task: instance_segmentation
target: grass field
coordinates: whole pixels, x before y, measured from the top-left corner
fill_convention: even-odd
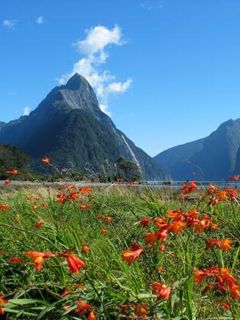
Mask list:
[[[139,192],[115,186],[102,190],[92,190],[86,187],[78,189],[71,185],[62,186],[61,191],[46,188],[13,190],[11,184],[2,187],[0,198],[0,313],[3,319],[89,319],[179,319],[240,319],[240,263],[239,259],[240,247],[240,210],[236,190],[218,190],[212,185],[203,190],[197,190],[195,183],[189,183],[183,187],[182,191],[155,191],[147,190]]]

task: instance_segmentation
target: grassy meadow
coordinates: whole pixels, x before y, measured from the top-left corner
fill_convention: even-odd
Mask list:
[[[14,189],[10,184],[2,187],[0,197],[0,309],[1,319],[89,319],[169,319],[173,320],[194,319],[240,319],[240,244],[240,209],[236,189],[220,190],[211,185],[202,190],[193,182],[184,185],[180,191],[154,190],[134,191],[130,188],[114,186],[102,189],[80,188],[67,184],[55,189],[47,187]]]

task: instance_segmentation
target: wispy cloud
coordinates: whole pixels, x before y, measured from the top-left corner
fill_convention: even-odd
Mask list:
[[[140,3],[140,7],[143,9],[145,9],[149,11],[155,9],[162,9],[164,6],[164,1],[162,0],[142,0]]]
[[[39,25],[44,23],[44,19],[43,16],[38,16],[40,17],[37,17],[35,21],[37,25],[38,23]]]
[[[25,116],[29,116],[30,112],[31,112],[31,108],[29,107],[25,107],[23,110],[23,114],[21,115]]]
[[[71,72],[61,76],[59,80],[59,84],[64,84],[73,74],[78,73],[85,77],[88,80],[95,90],[100,103],[100,106],[103,111],[109,114],[108,106],[109,96],[115,94],[123,93],[129,88],[132,82],[130,78],[123,82],[117,82],[114,75],[110,71],[106,70],[101,71],[100,66],[106,62],[109,56],[109,55],[106,49],[113,45],[118,46],[124,44],[122,33],[120,27],[116,26],[110,29],[100,25],[86,31],[86,35],[85,39],[77,41],[74,45],[77,51],[81,54],[82,58],[75,63]]]
[[[7,28],[12,30],[14,29],[17,22],[17,20],[12,20],[6,19],[4,20],[3,21],[3,26]]]

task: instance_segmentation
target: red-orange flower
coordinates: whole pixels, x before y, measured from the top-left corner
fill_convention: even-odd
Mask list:
[[[82,194],[87,194],[87,195],[92,193],[92,187],[83,187],[79,188],[79,193]]]
[[[152,218],[148,217],[144,218],[143,217],[140,221],[140,225],[144,228],[145,228],[152,222]]]
[[[38,205],[37,204],[33,204],[32,207],[32,208],[35,212],[38,208]]]
[[[160,298],[166,301],[169,300],[172,288],[165,285],[159,282],[156,281],[152,283],[152,290],[154,294],[156,294],[158,299],[160,299]]]
[[[140,245],[136,243],[132,243],[130,249],[126,250],[122,253],[122,259],[128,263],[129,264],[133,263],[134,261],[138,259],[140,255],[144,250]]]
[[[236,181],[240,180],[240,175],[232,175],[234,176],[230,176],[229,179],[232,181]]]
[[[160,240],[162,241],[166,241],[167,238],[170,230],[170,226],[166,225],[168,226],[163,227],[158,231],[157,232],[144,234],[145,239],[147,243],[153,246],[155,245],[156,241]]]
[[[112,217],[102,215],[98,215],[97,218],[98,220],[102,220],[109,224],[112,223]]]
[[[187,223],[182,221],[175,221],[171,224],[170,225],[170,229],[174,234],[178,234],[182,232],[185,227]]]
[[[158,233],[156,232],[152,233],[148,233],[144,234],[145,239],[147,243],[153,246],[154,246],[156,242],[158,239]]]
[[[86,204],[82,204],[81,206],[80,204],[80,209],[82,210],[86,210],[90,208],[90,205]]]
[[[231,275],[228,269],[224,268],[216,267],[211,267],[201,270],[195,269],[194,272],[194,278],[197,283],[200,284],[205,280],[211,281],[211,284],[208,283],[206,288],[214,290],[223,292],[229,292],[232,299],[236,298],[240,300],[240,285],[236,278]]]
[[[213,247],[214,246],[216,246],[221,249],[225,251],[227,251],[231,249],[232,243],[233,241],[230,239],[219,240],[217,239],[211,239],[206,242],[206,250],[207,250]]]
[[[72,273],[79,273],[81,269],[82,268],[86,266],[86,263],[83,261],[78,257],[75,254],[67,252],[64,252],[59,255],[65,257],[69,268],[69,271]]]
[[[50,161],[48,157],[45,157],[41,159],[42,163],[47,165],[50,164]]]
[[[24,253],[30,257],[33,261],[35,265],[36,271],[40,271],[42,269],[44,260],[45,259],[52,257],[55,257],[55,254],[48,252],[47,252],[29,251]]]
[[[135,306],[135,311],[134,309],[135,314],[137,317],[137,319],[141,320],[146,318],[148,315],[148,309],[146,304],[140,303]]]
[[[76,201],[77,200],[79,196],[78,192],[71,192],[69,196],[70,199],[74,201]]]
[[[6,211],[10,208],[9,207],[7,203],[0,203],[0,211]]]
[[[57,196],[57,201],[62,204],[64,204],[67,200],[67,196],[63,193],[58,193]]]
[[[89,246],[85,245],[82,245],[82,252],[86,254],[90,252],[90,250]]]
[[[90,311],[89,316],[88,314],[87,320],[96,320],[97,319],[95,314],[94,311]]]
[[[85,315],[92,307],[91,305],[84,301],[80,300],[78,301],[77,302],[77,309],[76,307],[75,312],[81,315]]]
[[[45,223],[41,220],[40,220],[35,224],[35,228],[37,228],[37,229],[41,227],[43,227],[41,226]]]
[[[8,300],[7,300],[3,298],[3,294],[0,294],[0,315],[4,315],[5,311],[4,309],[4,305],[8,303]]]
[[[22,262],[22,259],[19,257],[13,257],[9,259],[9,262],[14,264],[18,264]]]
[[[107,235],[109,231],[107,231],[109,230],[105,228],[101,228],[100,231],[102,235]]]
[[[182,186],[181,190],[184,195],[188,194],[196,190],[197,190],[198,186],[197,188],[197,184],[196,181],[191,181],[193,182],[184,183]]]
[[[11,170],[7,170],[6,173],[12,175],[17,175],[18,174],[18,170],[17,169],[13,169]]]
[[[155,223],[157,227],[161,229],[162,228],[167,226],[168,225],[167,221],[163,218],[162,217],[158,217],[155,219]]]

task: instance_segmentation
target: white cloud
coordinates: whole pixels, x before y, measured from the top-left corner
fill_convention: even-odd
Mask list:
[[[100,66],[106,62],[109,56],[105,49],[113,45],[119,46],[123,44],[122,33],[120,27],[116,25],[113,29],[109,29],[103,26],[97,26],[86,31],[86,35],[85,39],[77,41],[74,46],[83,57],[75,63],[71,72],[61,76],[59,80],[59,84],[64,84],[73,74],[78,73],[86,78],[94,88],[100,103],[101,110],[109,114],[108,107],[109,96],[115,94],[124,93],[130,86],[133,80],[128,79],[124,82],[115,82],[115,76],[110,73],[110,71],[106,70],[101,71]]]
[[[142,0],[144,1],[140,2],[140,7],[143,9],[145,9],[149,11],[153,9],[162,9],[164,6],[164,1],[162,0]]]
[[[34,21],[38,24],[43,24],[44,20],[43,16],[41,16],[37,17],[38,18]]]
[[[29,107],[25,107],[23,110],[23,114],[21,115],[25,116],[29,116],[30,112],[31,112],[31,108]]]
[[[13,30],[17,22],[16,20],[12,20],[6,19],[4,20],[3,21],[3,26],[9,29],[12,29]]]
[[[78,41],[75,45],[78,50],[80,53],[88,56],[96,53],[100,53],[100,59],[105,60],[106,58],[104,51],[104,48],[110,44],[121,45],[122,41],[121,40],[122,36],[121,29],[117,26],[116,26],[111,30],[103,26],[97,26],[95,27],[90,29],[86,31],[87,35],[85,39],[83,40]]]

